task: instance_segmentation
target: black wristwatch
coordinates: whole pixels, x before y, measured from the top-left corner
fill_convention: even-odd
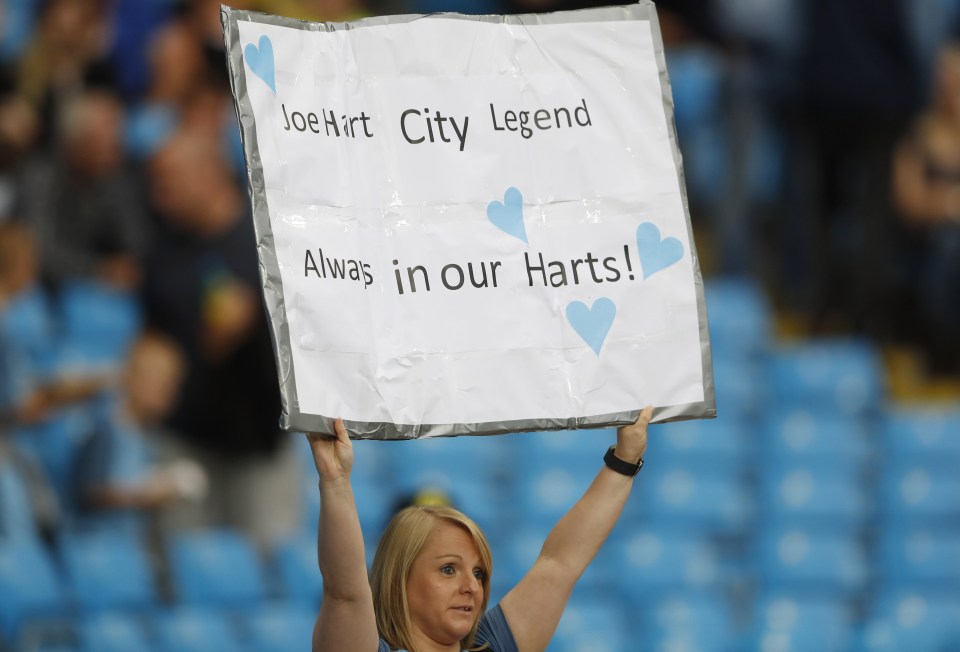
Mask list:
[[[635,477],[642,467],[644,463],[642,458],[636,463],[627,462],[619,458],[615,454],[616,445],[611,445],[604,456],[604,462],[608,468],[618,473],[631,477]]]

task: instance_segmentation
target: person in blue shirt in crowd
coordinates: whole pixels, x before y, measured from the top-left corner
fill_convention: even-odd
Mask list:
[[[363,538],[350,481],[354,449],[341,419],[335,422],[335,439],[309,433],[308,438],[320,480],[321,508],[318,530],[318,558],[323,581],[323,598],[313,633],[313,652],[388,652],[393,649],[414,652],[454,652],[483,649],[492,652],[527,652],[547,649],[575,584],[595,556],[621,514],[645,453],[652,408],[647,406],[634,424],[618,428],[616,445],[608,450],[603,466],[587,491],[551,531],[531,569],[498,605],[488,611],[492,554],[483,533],[471,519],[449,506],[406,507],[393,518],[380,539],[368,581]]]
[[[202,468],[187,458],[161,464],[158,425],[175,403],[184,374],[185,362],[181,351],[167,336],[148,331],[140,336],[131,350],[124,372],[121,392],[82,447],[75,461],[75,493],[79,503],[73,528],[85,531],[120,531],[135,535],[145,535],[148,513],[204,493],[206,478]]]

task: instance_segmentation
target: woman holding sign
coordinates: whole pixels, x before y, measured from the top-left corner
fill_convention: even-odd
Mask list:
[[[587,491],[551,531],[533,567],[497,606],[487,612],[490,582],[491,554],[484,535],[472,520],[452,508],[441,507],[410,507],[398,513],[388,525],[379,544],[368,582],[362,533],[350,483],[353,447],[341,419],[335,423],[336,439],[308,435],[320,481],[321,513],[318,531],[318,558],[323,579],[323,600],[313,633],[313,652],[387,652],[399,649],[414,652],[456,652],[481,648],[490,652],[532,652],[547,648],[574,586],[597,552],[621,514],[642,461],[652,409],[647,406],[634,424],[618,429],[616,446],[610,447],[598,475]]]

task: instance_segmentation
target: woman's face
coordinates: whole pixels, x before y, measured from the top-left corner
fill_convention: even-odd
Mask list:
[[[479,616],[483,598],[483,578],[487,571],[483,566],[474,542],[467,530],[449,521],[438,520],[426,543],[413,564],[407,580],[407,595],[414,640],[447,646],[459,645],[459,641],[470,632]]]

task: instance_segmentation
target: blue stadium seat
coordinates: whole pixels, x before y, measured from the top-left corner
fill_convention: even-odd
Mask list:
[[[584,473],[577,474],[575,469],[558,464],[547,468],[540,464],[536,469],[531,469],[520,478],[516,490],[519,494],[516,498],[521,518],[547,529],[557,522],[580,497],[587,488],[592,477],[588,478]],[[598,472],[602,463],[597,455],[593,455],[594,475]]]
[[[24,354],[26,363],[30,371],[40,377],[49,375],[55,368],[58,361],[59,351],[55,322],[48,297],[38,286],[18,294],[8,303],[0,314],[0,338],[16,350]]]
[[[491,594],[500,598],[520,580],[530,569],[537,559],[549,530],[533,526],[529,523],[513,529],[501,540],[492,545],[494,565]],[[577,585],[576,595],[590,598],[606,593],[613,585],[616,568],[615,561],[606,553],[597,557],[584,573]]]
[[[681,592],[680,595],[660,599],[647,610],[638,633],[643,644],[636,645],[634,649],[667,650],[690,650],[724,652],[732,649],[734,629],[733,617],[724,600],[716,596],[702,595],[687,595]]]
[[[956,465],[950,459],[933,459],[922,462],[906,460],[902,463],[898,460],[887,458],[887,463],[880,474],[879,496],[881,509],[888,522],[937,526],[954,523],[960,518],[960,478],[956,474]]]
[[[722,358],[718,358],[713,361],[714,382],[718,412],[723,419],[750,420],[759,416],[768,402],[769,385],[764,375],[766,368],[759,363],[727,360]]]
[[[858,652],[897,652],[910,651],[949,652],[960,648],[960,600],[955,592],[947,595],[907,590],[880,595],[871,610],[858,647]]]
[[[720,106],[724,80],[723,60],[718,53],[708,47],[692,47],[674,48],[667,53],[667,65],[675,107],[675,118],[678,130],[685,131],[715,120]]]
[[[885,452],[897,459],[907,458],[921,461],[925,459],[952,459],[954,464],[960,464],[960,439],[957,435],[960,431],[960,408],[939,408],[915,406],[894,408],[885,413],[883,420],[882,434]]]
[[[35,539],[38,535],[37,526],[33,512],[33,508],[26,484],[18,471],[9,460],[0,458],[0,540],[9,540],[19,538]]]
[[[787,592],[760,595],[755,605],[753,631],[749,634],[750,650],[848,650],[852,642],[854,617],[852,605],[847,601],[832,596],[812,597],[798,596]]]
[[[39,4],[38,0],[8,0],[4,9],[6,16],[4,22],[0,27],[0,58],[5,62],[13,60],[20,56],[29,43],[34,30],[35,19]]]
[[[657,464],[668,464],[684,461],[707,460],[713,466],[719,466],[734,472],[742,471],[746,462],[746,455],[748,451],[748,435],[753,429],[746,421],[725,417],[711,420],[692,420],[655,425],[651,431],[654,441]]]
[[[76,496],[73,485],[76,456],[82,444],[89,435],[93,426],[92,412],[83,404],[58,411],[55,415],[43,422],[31,426],[18,432],[14,438],[14,443],[20,452],[34,460],[45,473],[64,510],[68,512],[76,507]]]
[[[154,620],[152,629],[156,639],[156,652],[247,652],[241,642],[236,624],[227,613],[210,608],[188,607],[178,607],[158,615]]]
[[[867,434],[867,425],[864,420],[833,414],[823,414],[821,410],[800,407],[779,409],[774,407],[767,411],[759,442],[766,460],[795,459],[799,456],[814,458],[820,463],[839,458],[844,462],[848,461],[855,465],[862,465],[868,461],[871,449]]]
[[[309,648],[317,612],[301,604],[289,604],[282,603],[261,607],[244,620],[245,638],[250,652],[300,652]]]
[[[353,481],[353,486],[355,501],[363,530],[366,536],[379,536],[391,515],[391,510],[395,507],[394,503],[396,496],[389,484],[371,479],[358,479]],[[319,494],[315,482],[311,492]],[[315,519],[311,531],[315,532]]]
[[[783,463],[769,466],[763,470],[759,490],[761,516],[769,522],[788,522],[810,528],[843,529],[851,534],[866,523],[871,514],[866,487],[861,475],[834,469],[830,464],[822,465],[815,461],[807,463]]]
[[[90,369],[111,368],[121,363],[142,325],[142,314],[135,295],[113,289],[103,284],[89,281],[75,281],[65,285],[60,292],[60,305],[63,322],[63,343],[66,358],[63,362],[75,369]]]
[[[911,528],[907,529],[898,527],[883,532],[878,543],[879,573],[887,586],[903,586],[922,587],[960,592],[960,530],[946,531],[938,529]]]
[[[751,513],[751,506],[740,476],[735,469],[725,469],[714,462],[713,466],[703,462],[685,464],[674,461],[670,466],[653,465],[643,470],[637,481],[637,491],[644,499],[628,502],[628,513],[648,523],[691,528],[709,532],[734,534],[744,528]]]
[[[756,281],[737,278],[716,278],[707,281],[704,289],[711,341],[711,346],[714,358],[735,361],[745,361],[753,359],[767,350],[771,342],[772,328],[772,311],[762,290]]]
[[[579,477],[592,479],[602,465],[602,456],[605,449],[616,441],[616,428],[598,428],[594,429],[563,430],[521,433],[510,436],[507,441],[515,475],[521,475],[532,467],[541,470],[547,467],[564,466]]]
[[[548,648],[548,652],[621,652],[629,649],[626,625],[622,618],[621,606],[609,599],[581,600],[571,599],[562,616],[554,636]]]
[[[172,578],[178,597],[184,604],[235,607],[252,606],[266,597],[264,577],[260,559],[251,542],[238,532],[224,529],[174,535],[168,541],[168,556]]]
[[[110,534],[102,532],[95,534],[73,534],[65,537],[60,546],[66,581],[76,604],[84,611],[108,611],[155,608],[160,604],[153,571],[147,553],[139,539],[126,533]]]
[[[774,399],[781,405],[816,410],[818,414],[838,414],[850,416],[869,414],[875,411],[884,392],[884,373],[878,352],[872,343],[858,339],[819,339],[780,347],[772,355],[770,361],[770,380]]]
[[[855,594],[863,589],[867,578],[867,566],[865,552],[862,542],[850,533],[818,531],[796,527],[774,528],[762,533],[759,539],[756,552],[757,571],[768,590],[794,590],[796,594],[845,596]]]
[[[394,471],[396,481],[419,487],[430,486],[448,490],[463,478],[471,478],[492,483],[498,479],[496,474],[500,468],[500,437],[450,437],[381,443]]]
[[[667,591],[683,591],[689,594],[719,590],[724,585],[718,552],[707,538],[688,533],[651,530],[636,531],[608,543],[603,554],[611,560],[612,567],[616,569],[615,581],[622,596],[628,600],[637,603],[644,603],[661,596]]]
[[[0,634],[10,642],[19,640],[22,631],[36,621],[61,618],[67,613],[68,604],[64,597],[62,582],[52,559],[41,543],[27,539],[0,540],[0,628]]]
[[[156,652],[144,624],[138,616],[119,613],[103,612],[85,616],[78,621],[77,629],[81,652]]]
[[[296,536],[285,541],[275,548],[273,559],[284,596],[293,603],[300,603],[316,609],[322,599],[322,577],[318,566],[316,533]]]

